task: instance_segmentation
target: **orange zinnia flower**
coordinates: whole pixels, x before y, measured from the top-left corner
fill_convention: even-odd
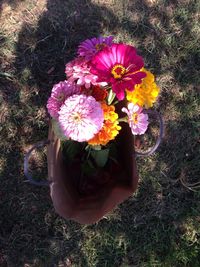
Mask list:
[[[115,107],[112,105],[108,106],[107,104],[103,103],[102,102],[102,107],[104,114],[104,121],[103,126],[99,132],[90,140],[89,139],[88,144],[93,145],[106,145],[109,141],[114,139],[117,135],[118,134],[120,129],[121,129],[121,126],[117,125],[119,124],[118,119],[118,115],[115,111]]]

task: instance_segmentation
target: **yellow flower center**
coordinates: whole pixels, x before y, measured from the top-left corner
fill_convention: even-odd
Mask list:
[[[104,43],[100,44],[96,44],[95,47],[97,51],[99,51],[106,47],[107,45]]]
[[[138,123],[138,115],[139,114],[135,113],[132,115],[132,119],[135,125],[136,124]]]
[[[115,79],[119,79],[123,77],[122,76],[126,73],[126,68],[122,65],[120,64],[115,65],[112,69],[111,72],[111,73]]]
[[[75,122],[80,122],[81,120],[81,114],[77,112],[73,114],[72,117]]]

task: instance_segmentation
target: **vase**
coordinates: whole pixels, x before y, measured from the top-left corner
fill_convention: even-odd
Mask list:
[[[118,164],[112,163],[107,171],[102,171],[99,176],[97,181],[92,181],[90,177],[85,177],[82,183],[80,181],[80,162],[75,162],[70,165],[65,164],[63,159],[61,147],[61,141],[56,136],[50,124],[48,139],[50,142],[47,148],[48,174],[48,178],[50,182],[50,193],[56,212],[65,219],[71,219],[83,224],[91,224],[98,221],[115,207],[133,194],[137,187],[138,181],[138,177],[135,158],[133,141],[133,137],[129,128],[130,127],[123,127],[116,141],[117,142],[120,156]],[[90,185],[87,185],[88,183],[95,184],[98,189],[91,190]],[[86,188],[84,188],[84,180],[86,184]]]

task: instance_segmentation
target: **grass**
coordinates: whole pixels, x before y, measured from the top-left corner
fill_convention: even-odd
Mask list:
[[[200,29],[198,24],[200,7],[199,1],[191,0],[154,0],[126,1],[112,0],[80,0],[76,1],[46,0],[38,1],[34,0],[14,1],[0,1],[0,123],[1,138],[0,143],[0,183],[0,267],[54,267],[69,266],[126,267],[130,266],[139,267],[200,267],[200,191],[193,184],[199,182],[200,164],[199,114],[200,110],[199,83],[199,53]],[[55,214],[47,188],[34,187],[27,183],[23,173],[23,156],[32,144],[47,137],[48,121],[45,105],[53,84],[64,78],[64,64],[74,57],[78,43],[85,39],[101,34],[114,34],[117,40],[133,44],[144,58],[146,66],[156,75],[161,92],[156,108],[162,113],[165,123],[165,136],[159,151],[149,158],[141,158],[137,160],[140,177],[138,191],[109,215],[98,223],[90,226],[82,226],[76,223],[64,220]],[[42,175],[46,176],[46,166],[43,151],[34,157],[34,164],[38,165]]]

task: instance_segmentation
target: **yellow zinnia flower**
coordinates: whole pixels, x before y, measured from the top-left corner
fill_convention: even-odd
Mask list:
[[[121,128],[122,127],[117,124],[119,124],[118,119],[118,115],[115,111],[115,107],[112,105],[108,106],[107,104],[103,103],[102,102],[102,107],[104,114],[104,121],[103,126],[101,129],[92,139],[88,141],[88,144],[93,145],[106,145],[109,141],[114,139],[119,132],[119,131]]]
[[[127,95],[126,96],[128,101],[133,102],[131,103],[137,104],[142,107],[143,105],[145,108],[149,108],[152,107],[154,102],[155,102],[160,90],[158,86],[156,85],[154,76],[151,72],[146,70],[147,69],[142,69],[142,71],[146,73],[146,77],[144,78],[143,79],[141,84],[136,85],[133,91],[130,91],[126,90]]]

